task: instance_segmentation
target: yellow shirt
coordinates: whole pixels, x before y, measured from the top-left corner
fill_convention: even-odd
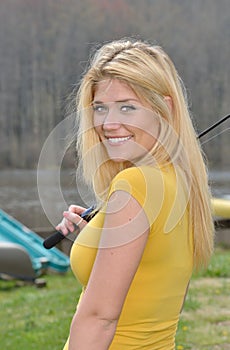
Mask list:
[[[175,335],[180,313],[193,268],[193,243],[192,232],[190,228],[187,200],[189,191],[183,182],[180,173],[172,166],[162,169],[145,166],[129,168],[120,172],[113,180],[110,188],[109,195],[117,190],[123,190],[129,192],[140,204],[144,209],[150,225],[150,231],[147,243],[142,258],[127,295],[118,323],[116,331],[110,350],[158,350],[162,349],[169,350],[175,349]],[[87,284],[97,251],[101,230],[104,220],[104,214],[101,210],[81,232],[77,238],[71,250],[71,265],[73,272],[84,288]],[[68,341],[64,349],[68,350]]]

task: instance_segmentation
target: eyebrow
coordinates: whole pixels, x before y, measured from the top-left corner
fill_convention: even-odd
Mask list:
[[[140,102],[140,101],[136,99],[131,98],[131,99],[129,98],[127,99],[125,99],[113,101],[111,101],[117,103],[126,102],[130,102],[132,101],[141,103]],[[92,101],[92,103],[97,104],[107,104],[105,103],[107,102],[99,101],[95,100],[97,101]],[[110,103],[112,102],[108,102],[106,103]]]

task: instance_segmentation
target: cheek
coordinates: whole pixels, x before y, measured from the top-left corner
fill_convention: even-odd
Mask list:
[[[138,130],[138,135],[143,139],[147,138],[146,139],[149,143],[151,140],[155,140],[158,138],[159,132],[159,123],[152,119],[145,123],[139,123],[139,125],[135,125],[135,129]]]
[[[95,125],[94,123],[94,129],[95,131],[98,135],[101,140],[102,133],[102,129],[101,125]]]
[[[159,120],[157,115],[152,111],[150,111],[146,110],[144,113],[140,113],[135,116],[135,118],[132,118],[131,121],[130,125],[131,125],[134,127],[138,128],[144,132],[150,133],[151,135],[155,137],[156,135],[156,130],[160,129],[159,128]]]
[[[153,118],[152,119],[148,121],[148,124],[146,130],[150,138],[152,138],[156,140],[158,138],[159,134],[159,127],[160,129],[159,119],[158,121],[156,117],[155,117]]]
[[[93,125],[95,129],[98,129],[96,130],[102,129],[103,122],[104,120],[102,117],[98,116],[94,116],[93,119]]]

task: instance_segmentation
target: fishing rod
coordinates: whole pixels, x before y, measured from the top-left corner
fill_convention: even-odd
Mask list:
[[[55,233],[48,237],[44,240],[43,245],[46,249],[49,249],[53,247],[62,240],[66,237],[61,231],[56,231]],[[197,138],[199,139],[224,122],[229,118],[230,118],[230,114],[225,116],[215,123],[209,127],[199,134],[198,134]],[[81,214],[81,217],[88,221],[91,219],[90,215],[94,208],[93,206],[89,208],[86,211]]]
[[[197,138],[199,139],[208,133],[212,130],[216,128],[218,126],[224,122],[229,118],[230,118],[230,114],[228,115],[227,115],[222,118],[218,121],[203,131],[199,134],[198,134]]]

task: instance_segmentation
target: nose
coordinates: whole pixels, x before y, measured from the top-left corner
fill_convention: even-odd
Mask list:
[[[115,130],[119,128],[121,124],[120,120],[119,119],[118,113],[112,108],[110,108],[107,113],[103,121],[102,128],[105,130]]]

